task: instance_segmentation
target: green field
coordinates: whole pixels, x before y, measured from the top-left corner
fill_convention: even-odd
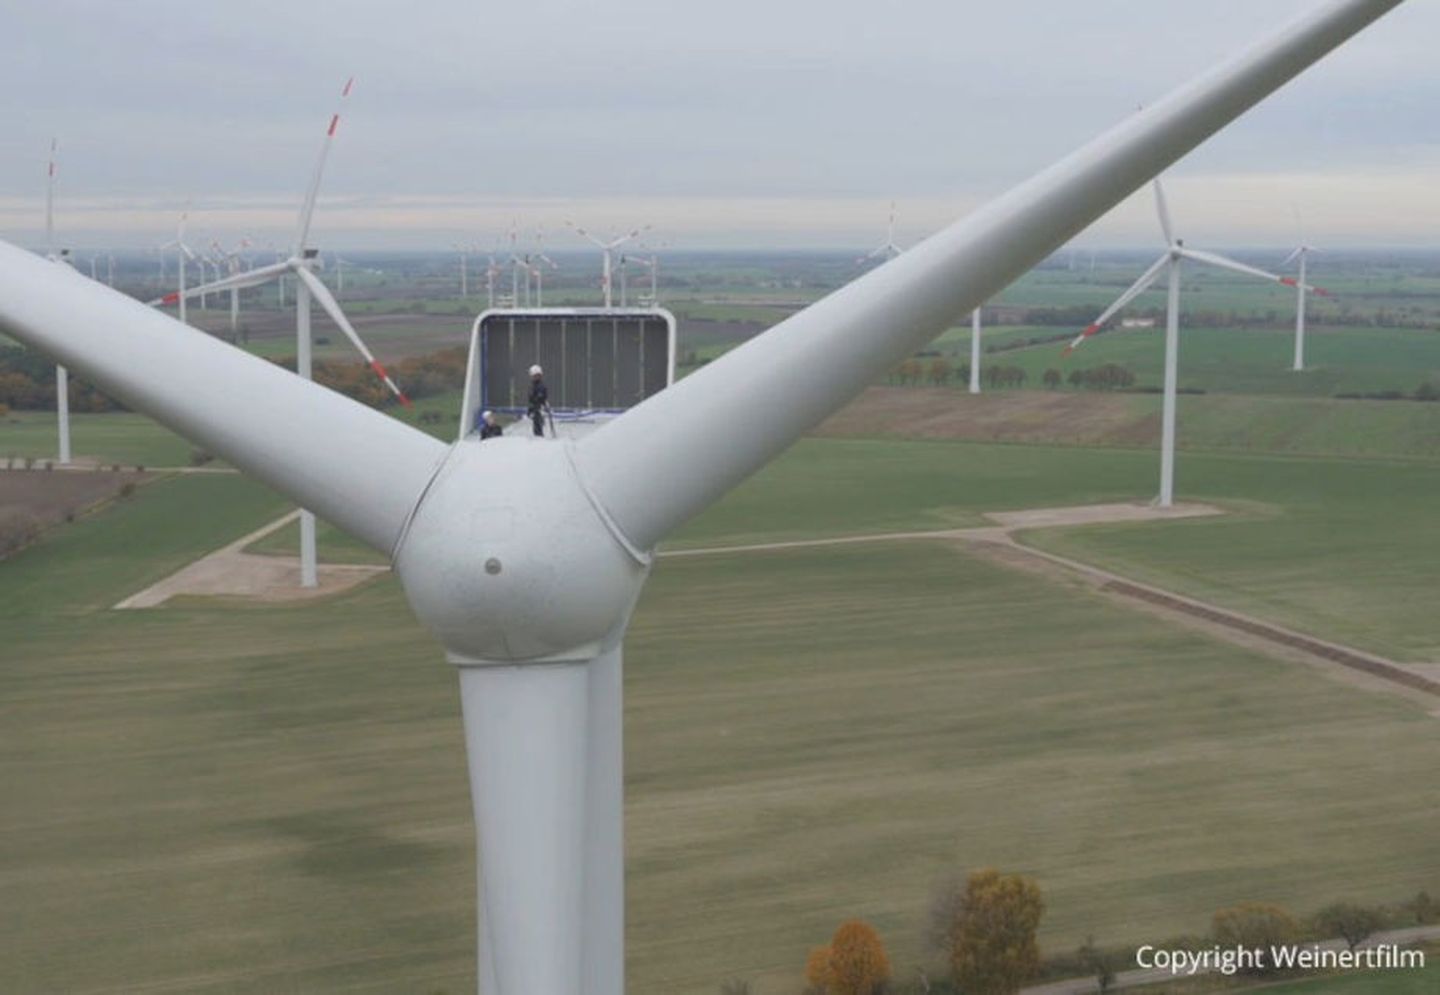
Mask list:
[[[849,914],[874,920],[903,971],[925,961],[922,940],[928,892],[944,874],[990,863],[1036,875],[1048,897],[1044,945],[1065,951],[1090,932],[1106,945],[1203,930],[1214,907],[1245,899],[1275,900],[1302,914],[1338,897],[1387,902],[1440,884],[1434,837],[1435,720],[1409,701],[1356,689],[1176,627],[1063,582],[1010,570],[943,544],[884,544],[660,561],[635,617],[626,656],[631,992],[710,993],[728,975],[762,978],[766,994],[794,991],[805,953]],[[0,564],[0,699],[7,709],[0,861],[8,909],[0,922],[0,990],[365,991],[461,992],[472,989],[473,851],[454,679],[388,577],[316,604],[259,607],[186,598],[159,611],[109,613],[104,607],[282,512],[285,501],[229,474],[168,479]],[[1151,567],[1184,576],[1228,568],[1277,614],[1323,579],[1330,593],[1295,602],[1325,624],[1347,621],[1407,647],[1437,639],[1433,621],[1404,592],[1434,590],[1439,536],[1425,526],[1440,467],[1206,456],[1182,464],[1184,487],[1227,500],[1242,513],[1224,521],[1076,531],[1066,537],[1191,551]],[[1116,499],[1145,493],[1154,473],[1151,453],[964,444],[809,440],[686,529],[676,546],[973,524],[981,510]],[[1363,524],[1351,543],[1327,538]]]
[[[1433,592],[1440,588],[1440,532],[1432,524],[1433,495],[1440,486],[1440,468],[1433,465],[1266,458],[1189,454],[1179,467],[1177,487],[1183,498],[1229,504],[1238,512],[1216,520],[1179,522],[1165,526],[1163,542],[1151,527],[1112,525],[1076,530],[1033,533],[1026,541],[1049,550],[1113,568],[1119,572],[1329,638],[1413,662],[1440,662],[1440,620],[1434,612]]]
[[[1350,328],[1313,328],[1306,332],[1306,372],[1292,371],[1294,333],[1290,330],[1211,328],[1198,327],[1181,329],[1180,386],[1215,393],[1329,397],[1339,393],[1361,393],[1398,390],[1408,394],[1427,381],[1440,385],[1440,330]],[[1160,386],[1163,373],[1163,328],[1149,329],[1118,329],[1092,338],[1068,357],[1062,355],[1063,344],[1050,344],[988,355],[983,361],[1025,368],[1029,386],[1039,387],[1044,370],[1054,368],[1067,377],[1071,371],[1114,362],[1135,372],[1138,385]]]
[[[72,451],[75,458],[95,458],[102,462],[152,466],[188,466],[194,446],[142,415],[124,413],[90,414],[74,413],[71,417]],[[52,411],[13,411],[0,418],[0,458],[15,456],[48,459],[56,458],[58,444],[56,414]]]

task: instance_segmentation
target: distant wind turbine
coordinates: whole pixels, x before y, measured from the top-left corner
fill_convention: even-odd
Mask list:
[[[889,260],[903,253],[904,249],[895,242],[894,232],[896,212],[895,202],[891,201],[885,241],[865,255],[856,260],[858,265],[873,259]]]
[[[1304,349],[1305,345],[1307,292],[1313,292],[1318,296],[1329,296],[1328,291],[1318,287],[1308,287],[1307,282],[1307,257],[1312,253],[1317,253],[1321,251],[1302,239],[1300,244],[1281,264],[1285,266],[1298,260],[1297,280],[1293,281],[1296,288],[1296,327],[1292,371],[1297,372],[1304,372]]]
[[[1152,183],[1158,219],[1167,247],[1164,253],[1118,298],[1065,348],[1066,356],[1096,333],[1121,310],[1147,289],[1164,273],[1168,273],[1168,285],[1162,414],[1161,471],[1157,505],[1164,508],[1172,507],[1174,488],[1175,435],[1177,401],[1179,308],[1182,263],[1187,260],[1286,285],[1296,285],[1297,281],[1253,267],[1214,253],[1189,248],[1175,234],[1161,181],[1157,178]],[[1313,289],[1300,284],[1303,290]]]
[[[187,323],[186,302],[190,296],[203,296],[205,285],[203,284],[192,293],[186,291],[186,276],[188,268],[187,261],[195,258],[195,254],[185,242],[185,233],[188,221],[189,209],[188,204],[180,216],[177,226],[176,238],[159,246],[162,256],[166,249],[175,248],[177,256],[179,280],[177,293],[165,297],[166,302],[178,301],[178,318],[183,323]]]
[[[604,306],[609,309],[612,305],[612,254],[615,249],[629,241],[633,240],[652,227],[648,224],[612,238],[608,241],[601,240],[585,229],[578,226],[572,221],[567,220],[565,224],[596,246],[601,249],[603,258],[602,279],[602,287]]]
[[[315,169],[301,206],[296,234],[288,257],[278,262],[151,302],[158,305],[180,301],[203,292],[258,286],[291,275],[296,282],[297,373],[308,381],[312,376],[311,299],[315,299],[361,354],[379,379],[408,408],[410,401],[366,346],[327,288],[314,273],[318,251],[309,245],[310,229],[326,160],[339,124],[340,114],[337,109],[330,120]],[[301,551],[302,587],[318,586],[314,514],[307,509],[301,509]],[[342,89],[341,100],[348,96],[353,86],[353,78]]]
[[[55,239],[54,214],[54,204],[58,165],[58,141],[52,137],[47,171],[46,206],[45,216],[46,236],[46,258],[53,262],[67,264],[68,250],[57,250]],[[62,364],[56,363],[56,397],[58,432],[58,463],[68,466],[72,461],[71,439],[68,398],[68,369]]]

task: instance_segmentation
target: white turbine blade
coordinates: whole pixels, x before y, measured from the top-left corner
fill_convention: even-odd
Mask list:
[[[1306,250],[1303,246],[1292,251],[1282,262],[1282,267],[1287,266],[1294,261]]]
[[[1310,12],[1259,45],[1134,114],[1087,146],[881,267],[875,269],[614,419],[574,444],[577,469],[621,542],[646,550],[760,468],[961,315],[980,305],[1188,152],[1336,46],[1397,5],[1400,0],[1342,0]],[[717,438],[714,426],[735,423],[738,430]]]
[[[1152,285],[1161,274],[1171,259],[1168,251],[1155,262],[1119,297],[1074,339],[1064,350],[1064,354],[1068,355],[1086,339],[1097,333],[1116,314]]]
[[[340,119],[340,107],[351,92],[355,80],[352,76],[345,84],[340,95],[339,103],[330,120],[313,175],[302,204],[292,255],[301,256],[309,233],[325,165]]]
[[[589,232],[584,228],[577,225],[572,221],[566,220],[564,223],[579,235],[583,237],[602,249],[607,247],[605,243]],[[513,226],[511,240],[513,245],[514,239]]]
[[[1166,197],[1160,179],[1156,178],[1153,182],[1153,188],[1159,222],[1166,244],[1171,245],[1175,244],[1175,235]]]
[[[152,417],[382,552],[391,553],[414,507],[444,458],[446,446],[410,426],[180,323],[123,294],[0,241],[0,331],[84,375],[129,406]]]
[[[1242,263],[1216,253],[1182,247],[1178,252],[1183,256],[1196,262],[1209,265],[1277,283],[1286,283],[1293,285],[1295,281],[1277,274]]]
[[[653,225],[647,224],[616,238],[609,243],[609,247],[613,248],[638,237],[646,231],[651,229]]]
[[[297,265],[292,267],[298,278],[304,283],[321,306],[362,355],[375,373],[406,407],[412,407],[411,401],[396,384],[381,363],[375,358],[346,317],[327,287],[303,265]]]
[[[279,263],[227,277],[209,283],[187,288],[184,295],[187,299],[228,289],[243,289],[263,284],[288,270],[288,263]],[[177,303],[181,295],[176,291],[147,302],[149,306],[161,306]]]

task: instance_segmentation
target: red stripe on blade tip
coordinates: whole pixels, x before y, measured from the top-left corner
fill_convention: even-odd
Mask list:
[[[352,76],[347,81],[342,90],[341,97],[348,97],[354,84],[354,77]]]
[[[336,131],[340,117],[338,113],[337,113],[332,116],[332,120],[327,131],[327,137],[333,137]]]

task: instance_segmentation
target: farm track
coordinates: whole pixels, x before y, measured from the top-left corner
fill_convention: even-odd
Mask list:
[[[1203,623],[1213,632],[1242,634],[1248,646],[1293,652],[1375,678],[1411,692],[1440,697],[1440,682],[1394,661],[1342,644],[1331,642],[1164,589],[1139,583],[1110,571],[1023,545],[1015,540],[1015,533],[1025,529],[1114,522],[1180,518],[1219,514],[1218,509],[1204,505],[1179,505],[1167,511],[1141,505],[1101,505],[986,514],[997,526],[909,532],[896,532],[661,552],[662,558],[774,551],[892,541],[961,541],[998,547],[1010,555],[996,558],[1014,567],[1016,554],[1089,579],[1099,591],[1139,602],[1168,614],[1180,614]]]

